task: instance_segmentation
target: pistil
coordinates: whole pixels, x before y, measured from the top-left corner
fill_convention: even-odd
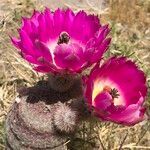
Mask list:
[[[112,97],[114,100],[114,98],[118,98],[120,96],[117,89],[115,88],[110,88],[109,86],[105,86],[103,89],[103,91],[105,91],[109,93]]]
[[[114,89],[111,89],[110,94],[114,100],[115,97],[116,98],[118,98],[120,96],[117,89],[113,88]]]
[[[58,44],[63,44],[64,43],[68,44],[68,43],[70,39],[69,35],[65,32],[64,32],[60,34],[57,44],[60,45]]]

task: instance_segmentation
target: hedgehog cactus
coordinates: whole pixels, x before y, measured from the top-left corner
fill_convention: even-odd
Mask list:
[[[51,88],[55,90],[60,92],[64,92],[66,91],[73,85],[77,78],[79,78],[79,76],[75,75],[74,76],[70,74],[48,74],[48,82]]]
[[[28,88],[23,88],[17,92],[19,92],[19,96],[13,105],[7,117],[6,125],[7,137],[7,148],[15,150],[46,149],[55,149],[62,150],[67,148],[64,144],[67,140],[75,131],[78,123],[85,112],[85,108],[82,96],[83,96],[82,89],[82,83],[80,79],[76,79],[72,85],[67,91],[63,92],[57,91],[51,88],[49,81],[42,81],[42,83],[36,85],[36,86]]]
[[[103,55],[108,49],[111,39],[107,37],[110,30],[108,25],[101,26],[98,16],[88,15],[83,11],[75,13],[71,9],[63,10],[59,9],[52,13],[47,7],[43,13],[35,11],[34,12],[31,18],[23,18],[22,26],[19,30],[19,38],[11,38],[13,43],[19,50],[19,54],[32,65],[34,70],[38,72],[46,73],[48,77],[47,81],[41,81],[34,86],[27,88],[23,88],[18,91],[19,95],[13,105],[7,117],[6,123],[7,141],[7,149],[18,150],[28,150],[37,149],[47,150],[52,149],[61,150],[66,149],[65,141],[75,133],[77,126],[81,120],[85,119],[94,115],[102,120],[106,120],[127,125],[133,125],[143,120],[144,118],[145,109],[143,105],[147,91],[146,82],[144,74],[133,62],[126,60],[126,58],[112,58],[100,67],[100,61]],[[90,75],[85,77],[82,76],[82,71],[91,66],[95,66],[91,71]],[[130,87],[130,82],[133,84]]]
[[[78,117],[79,115],[77,110],[74,110],[70,107],[69,107],[65,104],[60,103],[60,104],[57,108],[54,114],[54,125],[57,129],[58,130],[61,132],[67,133],[71,133],[75,130],[76,124],[77,122],[79,117]]]

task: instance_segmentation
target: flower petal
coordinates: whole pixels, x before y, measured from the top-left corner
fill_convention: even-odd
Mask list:
[[[39,41],[36,41],[35,44],[36,47],[38,52],[39,52],[41,56],[43,56],[47,61],[48,62],[52,62],[52,56],[51,56],[49,48],[43,43]]]
[[[39,63],[40,66],[49,66],[53,68],[56,72],[60,72],[64,73],[66,69],[66,71],[70,73],[79,73],[83,70],[95,63],[100,61],[104,52],[107,50],[109,43],[106,37],[109,32],[108,26],[101,26],[98,16],[92,15],[88,15],[86,12],[82,11],[75,13],[70,9],[58,9],[53,12],[49,9],[47,7],[43,13],[36,11],[35,10],[33,14],[30,18],[22,17],[22,25],[20,29],[19,28],[20,39],[12,38],[13,44],[20,50],[20,54],[29,62],[34,64]],[[65,32],[68,36],[67,43],[63,36]],[[62,46],[62,44],[68,44],[68,46]]]
[[[113,113],[109,115],[107,119],[114,122],[120,123],[126,125],[134,125],[144,120],[145,118],[145,111],[146,109],[140,105],[136,104],[131,104],[133,105],[130,105],[123,111],[119,113],[117,113],[113,112]]]
[[[104,110],[108,108],[112,103],[112,96],[107,92],[101,92],[103,93],[99,93],[96,97],[93,102],[93,107],[94,105],[95,109],[99,110],[100,109]]]
[[[85,62],[84,61],[82,58],[83,56],[83,52],[82,48],[75,44],[62,44],[58,46],[57,46],[55,51],[54,53],[55,57],[54,55],[55,62],[59,67],[68,69],[73,70],[79,70]]]
[[[101,77],[105,78],[109,78],[110,80],[114,82],[118,85],[120,89],[124,94],[125,103],[128,105],[132,103],[136,103],[139,99],[141,96],[145,97],[147,92],[146,79],[146,78],[143,72],[140,70],[138,68],[132,61],[128,60],[124,57],[117,58],[113,57],[104,65],[102,67],[100,73],[102,74]]]
[[[100,57],[101,59],[103,55],[107,50],[111,41],[111,38],[107,38],[109,39],[105,39],[102,43],[98,48],[98,49],[94,51],[93,56],[90,61],[92,62],[90,63],[94,63],[100,60]]]
[[[36,66],[38,67],[34,67],[34,70],[38,72],[45,73],[49,72],[53,72],[53,69],[48,66]]]
[[[147,91],[146,81],[144,73],[140,70],[138,68],[132,61],[128,60],[124,57],[120,57],[118,58],[114,57],[110,59],[100,67],[97,65],[92,71],[89,77],[86,81],[86,88],[85,95],[87,99],[87,103],[91,106],[93,106],[96,112],[96,116],[102,119],[107,120],[126,125],[133,125],[141,121],[145,118],[145,109],[143,105]],[[113,92],[112,94],[112,90],[113,88],[116,93],[117,90],[117,96],[116,98]],[[111,99],[104,92],[108,92],[112,97],[112,102]]]

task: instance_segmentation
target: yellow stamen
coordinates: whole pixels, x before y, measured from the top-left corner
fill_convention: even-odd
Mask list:
[[[108,94],[109,92],[110,94],[113,88],[116,89],[118,90],[119,89],[117,85],[111,81],[109,80],[98,80],[94,82],[94,84],[92,96],[92,101],[94,101],[94,100],[98,94],[104,91],[108,92]],[[125,102],[123,97],[121,93],[119,92],[121,91],[118,91],[119,97],[113,98],[114,105],[125,105]],[[114,87],[112,88],[110,87]]]

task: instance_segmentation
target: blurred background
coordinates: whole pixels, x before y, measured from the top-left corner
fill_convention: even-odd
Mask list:
[[[17,53],[15,49],[11,44],[9,36],[13,36],[17,35],[17,30],[21,23],[21,17],[25,16],[29,17],[32,13],[34,9],[38,10],[42,10],[46,7],[49,7],[53,10],[60,6],[64,8],[69,7],[75,11],[82,10],[82,9],[89,13],[95,14],[99,16],[102,23],[109,23],[111,28],[112,43],[109,50],[106,55],[106,57],[113,55],[121,55],[129,57],[136,62],[147,75],[148,88],[150,84],[150,0],[75,0],[5,0],[0,0],[0,150],[5,149],[5,135],[4,124],[7,113],[16,95],[16,89],[20,86],[32,86],[39,80],[45,78],[40,74],[34,72],[29,64],[24,61]],[[150,122],[147,120],[139,124],[132,127],[126,127],[107,122],[99,122],[95,121],[89,123],[85,122],[82,123],[73,141],[68,141],[72,150],[119,150],[123,149],[128,150],[150,150]],[[150,96],[148,94],[146,104],[147,110],[147,114],[150,114]]]

